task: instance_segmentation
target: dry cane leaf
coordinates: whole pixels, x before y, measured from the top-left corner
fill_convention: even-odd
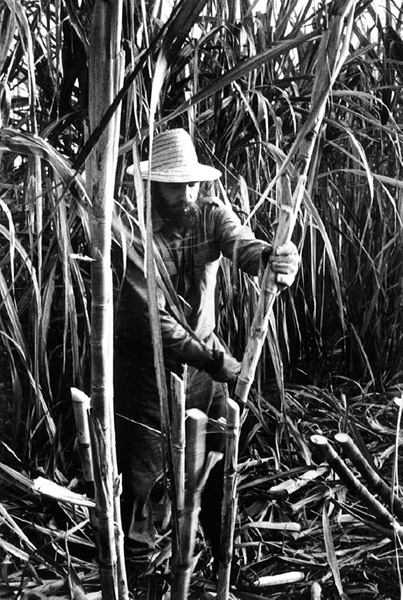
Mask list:
[[[341,598],[346,599],[347,597],[344,593],[342,584],[338,562],[335,551],[331,530],[327,513],[327,505],[325,504],[323,508],[322,517],[324,537],[325,544],[327,557],[333,576],[335,584]]]

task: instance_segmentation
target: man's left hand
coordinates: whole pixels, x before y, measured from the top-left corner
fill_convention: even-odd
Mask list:
[[[294,243],[291,241],[279,246],[275,249],[271,249],[268,260],[273,271],[276,275],[276,281],[281,288],[291,286],[295,278],[299,268],[300,258],[297,248]],[[263,262],[267,264],[267,258],[262,255]]]

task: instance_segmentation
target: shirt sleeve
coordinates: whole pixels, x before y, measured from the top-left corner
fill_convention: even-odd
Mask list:
[[[261,264],[261,258],[262,252],[265,248],[270,247],[270,244],[262,240],[258,240],[248,226],[243,225],[233,210],[217,202],[211,206],[208,218],[210,221],[209,227],[213,232],[214,237],[222,254],[233,262],[233,264],[250,275],[254,276],[258,275]]]

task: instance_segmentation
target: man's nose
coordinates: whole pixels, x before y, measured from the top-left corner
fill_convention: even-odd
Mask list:
[[[180,197],[181,201],[185,201],[187,202],[191,200],[192,198],[192,187],[185,183],[181,186],[180,191]]]

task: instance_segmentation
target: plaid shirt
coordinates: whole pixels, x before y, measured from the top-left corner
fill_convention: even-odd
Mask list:
[[[269,245],[255,238],[250,228],[243,226],[233,211],[222,204],[219,200],[198,200],[201,211],[201,218],[191,232],[182,235],[164,223],[156,212],[153,217],[154,241],[161,257],[162,281],[168,279],[179,301],[186,325],[177,318],[166,295],[159,288],[158,299],[163,346],[166,354],[179,362],[184,362],[199,368],[212,356],[205,341],[215,329],[215,295],[219,262],[222,255],[232,260],[240,269],[253,276],[258,275],[262,250]],[[129,254],[118,305],[115,332],[118,339],[130,341],[134,346],[152,349],[147,296],[147,285],[141,265],[131,261]]]

